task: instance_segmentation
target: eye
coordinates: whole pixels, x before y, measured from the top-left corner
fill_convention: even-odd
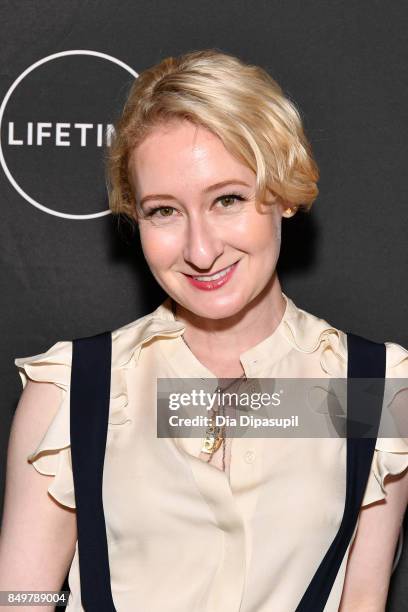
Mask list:
[[[224,205],[223,208],[229,208],[234,205],[237,201],[244,201],[245,199],[242,195],[233,193],[235,194],[227,194],[219,197],[216,201],[225,202],[227,203],[225,207]]]
[[[176,210],[172,207],[168,206],[160,206],[158,207],[154,207],[150,209],[150,210],[146,212],[146,217],[151,217],[156,216],[164,218],[165,217],[169,217],[173,216],[171,213],[171,211]],[[157,215],[155,214],[159,211],[166,211],[164,212],[166,213]],[[168,214],[169,212],[170,211],[170,214]]]
[[[170,218],[175,215],[173,213],[176,209],[170,206],[156,206],[146,211],[145,216],[147,218],[155,218],[161,220],[166,218]],[[246,200],[243,196],[237,193],[232,193],[221,196],[217,198],[216,202],[223,202],[222,209],[229,209],[233,207],[237,202]]]

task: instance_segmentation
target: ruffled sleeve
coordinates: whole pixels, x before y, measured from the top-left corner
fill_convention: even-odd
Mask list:
[[[408,467],[408,437],[403,437],[408,435],[408,350],[398,344],[386,342],[386,374],[387,380],[383,408],[386,412],[387,426],[381,425],[380,434],[386,431],[389,437],[378,437],[376,443],[371,469],[363,499],[362,506],[386,499],[385,480],[388,475],[395,475],[402,474]],[[348,360],[347,347],[347,334],[337,329],[336,333],[327,333],[324,340],[320,363],[323,372],[333,377],[341,378],[347,376],[347,364]],[[393,422],[400,424],[396,436],[401,435],[401,437],[390,437],[390,427]]]
[[[72,354],[72,341],[59,341],[51,347],[44,353],[29,357],[16,358],[14,362],[17,368],[24,388],[28,379],[53,383],[61,389],[61,401],[57,412],[42,439],[27,459],[40,474],[55,476],[48,489],[49,494],[60,503],[70,508],[76,508],[70,444],[70,393]],[[107,445],[118,443],[118,437],[109,435],[114,430],[119,433],[122,428],[132,422],[128,410],[128,392],[126,372],[131,363],[131,351],[124,351],[120,336],[116,331],[112,336],[112,360]]]
[[[55,476],[48,489],[49,494],[60,503],[70,508],[75,508],[75,502],[70,445],[70,383],[72,352],[72,341],[60,341],[53,345],[44,353],[29,357],[16,358],[14,362],[18,370],[24,388],[29,378],[34,381],[49,382],[54,384],[62,390],[59,408],[42,439],[27,459],[40,474]]]
[[[371,470],[362,504],[364,506],[386,499],[385,480],[388,475],[400,475],[408,468],[408,437],[383,438],[377,438]],[[387,398],[383,409],[389,410],[398,395],[398,410],[404,422],[407,422],[406,417],[408,413],[408,350],[395,343],[385,343],[387,350],[387,379],[398,379],[394,387],[391,383],[392,397]],[[402,433],[403,437],[408,433],[404,424]]]
[[[13,361],[17,367],[24,388],[28,379],[53,383],[62,390],[59,408],[42,439],[27,459],[40,474],[55,476],[48,489],[49,494],[60,503],[70,508],[76,508],[70,444],[70,393],[72,354],[72,341],[60,341],[53,345],[44,353],[29,357],[17,358]],[[128,412],[128,393],[126,371],[130,361],[130,356],[126,354],[123,360],[123,350],[117,333],[112,333],[112,360],[107,445],[116,443],[117,437],[109,436],[109,430],[118,430],[132,422]]]

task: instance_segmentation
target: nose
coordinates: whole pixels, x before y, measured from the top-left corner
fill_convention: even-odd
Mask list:
[[[206,219],[204,215],[199,214],[196,216],[190,217],[187,224],[184,238],[183,253],[184,260],[197,271],[203,272],[211,269],[215,260],[224,252],[224,243],[216,227]]]

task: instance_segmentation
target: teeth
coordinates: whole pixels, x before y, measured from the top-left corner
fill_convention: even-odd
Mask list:
[[[192,277],[196,280],[203,281],[209,281],[216,280],[224,276],[231,270],[232,266],[232,265],[226,269],[222,271],[211,276],[196,276]]]

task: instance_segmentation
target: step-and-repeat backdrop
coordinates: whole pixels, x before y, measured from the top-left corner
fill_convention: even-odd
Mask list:
[[[2,391],[0,457],[0,503],[3,498],[7,443],[12,419],[22,387],[13,358],[42,353],[57,341],[88,335],[123,325],[152,310],[164,297],[145,264],[137,237],[118,224],[108,210],[103,160],[112,135],[112,125],[137,74],[163,58],[196,49],[216,48],[264,66],[298,105],[321,171],[320,194],[310,215],[298,215],[284,224],[282,252],[279,267],[282,286],[298,305],[338,327],[380,341],[394,341],[408,348],[408,255],[407,240],[408,212],[406,182],[407,84],[405,72],[407,6],[401,2],[310,2],[270,0],[252,3],[238,0],[169,3],[165,0],[131,2],[42,0],[0,3],[0,162],[1,222],[0,226],[1,342],[0,366]],[[393,612],[406,610],[408,599],[408,546],[404,547],[393,576],[388,608]]]

